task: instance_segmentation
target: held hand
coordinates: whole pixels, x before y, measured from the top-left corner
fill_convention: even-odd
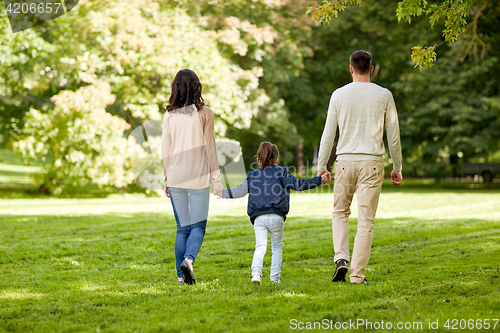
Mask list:
[[[326,174],[327,180],[327,181],[331,181],[331,175],[329,171],[325,170],[326,171],[318,171],[317,176],[322,176],[322,179],[324,174],[325,176]],[[323,180],[323,184],[325,183],[324,178]]]
[[[322,175],[321,174],[322,180],[322,184],[324,184],[328,182],[329,180],[328,181],[329,177],[328,177],[329,175],[325,173]]]
[[[214,195],[219,196],[217,197],[222,197],[223,191],[223,187],[221,183],[214,183]]]
[[[165,182],[164,187],[164,192],[167,198],[169,198],[169,193],[167,184]]]
[[[395,185],[400,185],[403,179],[401,171],[397,171],[393,170],[391,173],[391,183]]]

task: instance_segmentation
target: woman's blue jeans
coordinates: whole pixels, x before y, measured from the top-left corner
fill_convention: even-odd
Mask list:
[[[169,192],[170,198],[173,208],[177,226],[176,238],[174,247],[176,260],[176,268],[178,277],[184,277],[180,267],[181,264],[185,258],[191,259],[194,263],[203,242],[207,222],[209,203],[210,187],[202,189],[193,189],[169,188]]]

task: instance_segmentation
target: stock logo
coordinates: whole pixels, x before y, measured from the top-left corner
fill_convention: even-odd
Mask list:
[[[13,33],[29,29],[43,24],[53,20],[63,15],[73,9],[78,4],[79,0],[3,0]]]
[[[164,192],[164,175],[161,161],[162,131],[162,121],[147,120],[141,125],[135,128],[128,136],[129,150],[129,156],[137,185],[143,188],[160,193]],[[225,188],[232,188],[243,182],[246,178],[246,173],[241,148],[235,141],[227,140],[217,140],[215,145],[221,178],[222,183]],[[210,196],[209,215],[210,218],[221,214],[228,214],[232,208],[239,207],[239,215],[244,208],[247,198],[228,200],[219,200],[214,196]],[[197,148],[179,152],[174,158],[189,162],[190,157],[197,154],[202,153],[204,149],[199,150]],[[170,205],[170,201],[166,201],[166,206]]]
[[[148,120],[133,130],[128,137],[129,145],[129,156],[135,176],[137,185],[144,188],[152,190],[162,190],[164,185],[164,179],[163,168],[161,163],[162,129],[162,124],[160,121]],[[221,176],[221,180],[225,188],[235,187],[246,179],[246,173],[240,145],[235,142],[228,140],[217,140],[213,148],[217,155],[217,159]],[[176,155],[171,156],[171,158],[188,162],[186,167],[190,166],[190,158],[194,155],[203,154],[206,147],[198,147],[177,153]],[[192,179],[185,179],[188,181]]]

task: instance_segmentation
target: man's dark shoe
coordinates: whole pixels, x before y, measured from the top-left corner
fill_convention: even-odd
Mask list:
[[[370,284],[370,282],[368,282],[365,278],[363,281],[359,283],[353,282],[353,284]]]
[[[346,282],[345,277],[346,274],[348,270],[347,263],[347,261],[343,259],[339,259],[336,264],[336,268],[332,279],[332,282]]]
[[[181,263],[180,267],[182,272],[183,272],[184,278],[184,283],[191,285],[196,283],[196,278],[193,271],[192,266],[192,264],[186,260],[185,260]]]

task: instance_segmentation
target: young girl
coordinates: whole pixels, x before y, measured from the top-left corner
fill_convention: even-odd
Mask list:
[[[272,283],[280,283],[284,222],[289,211],[290,189],[300,191],[314,188],[327,181],[327,175],[305,179],[298,179],[289,173],[287,168],[277,166],[279,158],[279,151],[277,146],[269,142],[262,142],[256,155],[260,168],[248,173],[247,179],[241,184],[233,188],[223,190],[222,198],[239,198],[249,194],[247,212],[254,227],[256,240],[256,245],[252,265],[252,284],[260,285],[261,281],[263,261],[267,246],[267,233],[271,233],[272,247],[272,259],[270,279]]]

